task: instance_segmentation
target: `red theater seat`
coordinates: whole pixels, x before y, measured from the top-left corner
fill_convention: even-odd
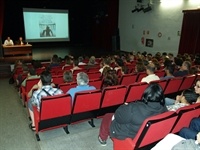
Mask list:
[[[124,85],[127,86],[136,82],[137,76],[137,74],[125,74],[121,76],[120,80],[119,84],[120,82],[120,85]]]
[[[39,133],[40,132],[57,128],[64,127],[64,128],[67,134],[68,133],[67,126],[70,122],[71,108],[72,106],[71,101],[71,97],[70,95],[62,94],[60,95],[43,97],[41,100],[41,102],[40,111],[38,111],[36,106],[33,106],[34,117],[35,123],[36,133],[36,137],[38,141],[40,140]]]
[[[148,118],[144,121],[134,139],[128,138],[127,138],[124,140],[120,140],[113,138],[112,137],[113,143],[113,149],[116,150],[131,150],[135,149],[144,148],[144,150],[146,145],[147,146],[162,139],[163,138],[170,132],[177,118],[176,112],[168,111],[167,112],[153,116]],[[146,148],[146,149],[150,149],[151,148]]]

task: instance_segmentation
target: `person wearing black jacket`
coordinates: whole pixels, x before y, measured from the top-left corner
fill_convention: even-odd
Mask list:
[[[165,99],[163,91],[161,87],[156,83],[151,83],[145,90],[141,99],[135,102],[130,103],[126,103],[122,105],[118,108],[114,114],[113,113],[109,113],[104,116],[101,124],[98,139],[102,146],[106,146],[106,141],[109,135],[112,138],[116,138],[122,140],[126,138],[134,138],[143,122],[146,118],[159,114],[160,114],[167,111],[167,109],[165,105]]]

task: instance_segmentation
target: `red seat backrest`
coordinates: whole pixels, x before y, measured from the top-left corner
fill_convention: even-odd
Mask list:
[[[56,76],[52,76],[52,81],[53,83],[59,85],[57,84],[61,84],[64,83],[63,76],[64,75],[54,75]]]
[[[165,73],[165,71],[163,70],[158,70],[154,72],[156,73],[155,74],[160,78],[160,77],[164,77]]]
[[[182,107],[177,110],[176,111],[177,115],[178,113],[178,118],[176,123],[173,128],[171,132],[174,133],[176,133],[180,131],[180,129],[182,129],[184,127],[189,127],[189,125],[192,119],[196,117],[199,117],[200,115],[200,103],[195,103],[197,104],[193,104],[188,106]]]
[[[167,85],[168,81],[169,80],[156,80],[149,82],[152,83],[157,83],[162,87],[163,91],[164,91]]]
[[[111,106],[119,105],[124,103],[125,94],[127,89],[126,86],[122,85],[118,85],[116,86],[112,86],[104,88],[103,93],[102,91],[101,107],[102,108],[108,107]]]
[[[89,78],[90,79],[97,79],[101,77],[101,73],[98,71],[96,72],[88,72],[87,74]]]
[[[124,139],[126,140],[121,140],[113,139],[114,145],[114,150],[119,150],[124,148],[125,146],[129,150],[133,149],[137,149],[148,145],[160,140],[166,136],[168,134],[169,134],[177,118],[176,112],[168,111],[145,119],[136,135],[133,140],[129,138]]]
[[[96,87],[96,89],[101,89],[102,84],[102,80],[100,78],[98,79],[93,79],[89,80],[89,85],[92,86]]]
[[[165,96],[166,94],[170,94],[175,93],[179,91],[179,88],[182,82],[183,78],[184,77],[175,77],[177,78],[172,78],[168,80],[168,84],[167,84],[164,92]]]
[[[67,94],[61,94],[59,95],[43,97],[41,100],[40,115],[40,120],[45,120],[58,117],[66,116],[71,114],[71,106],[72,108],[71,96]]]
[[[59,90],[60,89],[65,93],[70,89],[76,87],[77,85],[77,83],[76,82],[72,82],[70,83],[63,83],[58,85]]]
[[[143,82],[137,82],[139,83],[130,84],[128,87],[125,98],[125,102],[129,103],[130,102],[137,101],[135,100],[140,100],[142,96],[142,93],[143,95],[145,89],[147,88],[148,84],[149,83]]]
[[[98,110],[100,108],[100,104],[101,96],[102,95],[100,90],[90,90],[92,91],[79,92],[78,91],[75,95],[73,107],[72,112],[72,114],[81,113],[81,112],[85,112],[93,110]]]
[[[131,84],[136,82],[137,76],[137,74],[124,74],[126,75],[122,75],[119,83],[122,85],[126,85],[127,86]]]
[[[146,72],[142,72],[138,73],[138,75],[137,82],[141,82],[142,78],[146,77],[147,76]]]
[[[187,75],[189,76],[185,76],[183,79],[183,81],[179,89],[179,91],[182,91],[188,89],[192,87],[194,82],[196,78],[196,75]]]
[[[26,81],[25,92],[29,92],[33,86],[39,82],[40,78],[36,78],[32,79],[27,79]]]

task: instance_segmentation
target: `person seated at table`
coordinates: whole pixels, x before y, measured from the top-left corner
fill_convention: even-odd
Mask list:
[[[148,87],[145,90],[140,100],[130,103],[126,103],[120,106],[115,112],[116,113],[108,113],[104,116],[100,127],[98,139],[100,143],[102,146],[106,146],[106,141],[108,137],[115,138],[120,140],[124,140],[126,138],[131,138],[133,139],[135,137],[143,122],[146,118],[166,112],[167,110],[166,106],[165,105],[164,94],[162,89],[160,85],[156,83],[150,83]]]
[[[9,38],[11,37],[7,37],[7,38],[4,42],[4,46],[13,46],[14,44],[12,39]]]
[[[25,45],[27,42],[24,41],[22,37],[18,37],[20,38],[16,41],[16,45]]]

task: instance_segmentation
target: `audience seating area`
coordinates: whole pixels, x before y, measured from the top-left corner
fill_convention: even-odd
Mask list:
[[[84,121],[89,120],[88,123],[93,127],[95,127],[94,118],[98,118],[109,112],[114,112],[118,107],[126,102],[127,103],[133,102],[141,99],[142,94],[148,85],[146,82],[140,82],[142,78],[148,75],[144,72],[136,74],[130,70],[134,70],[135,64],[126,66],[129,67],[129,74],[124,74],[126,75],[119,74],[119,85],[107,87],[102,90],[102,81],[100,71],[98,73],[99,67],[97,67],[86,69],[84,68],[73,72],[74,78],[78,72],[82,71],[87,73],[90,80],[89,85],[96,87],[96,90],[81,92],[76,93],[73,105],[72,103],[70,95],[66,94],[42,98],[41,103],[41,109],[39,112],[35,106],[34,110],[36,133],[36,137],[38,141],[41,140],[38,133],[51,129],[63,127],[66,133],[69,134],[68,125],[72,125]],[[144,148],[150,144],[152,144],[160,140],[169,133],[177,133],[183,127],[189,126],[189,123],[192,118],[200,116],[200,104],[195,104],[178,109],[176,112],[171,111],[158,115],[147,118],[143,123],[139,131],[134,139],[128,138],[124,140],[112,139],[114,144],[113,145],[114,150],[126,149],[127,150]],[[168,95],[179,93],[186,89],[191,88],[195,82],[196,79],[200,79],[200,73],[194,75],[190,75],[183,77],[176,77],[171,79],[154,81],[153,82],[160,84],[163,89],[165,95],[170,96]],[[63,82],[63,72],[72,68],[70,65],[63,68],[59,66],[54,68],[51,70],[53,81],[57,86],[59,88],[65,93],[71,88],[77,86],[76,82],[66,83]],[[29,98],[28,93],[33,85],[37,84],[40,79],[28,79],[25,87],[21,87],[20,90],[24,107]],[[160,70],[155,73],[161,78],[165,74],[164,70]],[[38,69],[37,74],[41,73],[44,69]],[[23,73],[19,71],[16,73]]]

